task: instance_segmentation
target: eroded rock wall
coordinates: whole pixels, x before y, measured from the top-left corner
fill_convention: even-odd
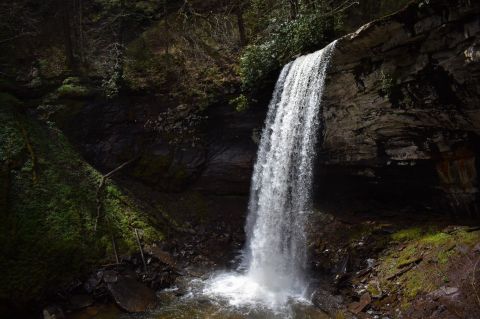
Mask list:
[[[323,106],[324,135],[318,161],[317,195],[321,199],[335,198],[345,201],[356,199],[375,199],[397,205],[416,205],[436,211],[459,213],[478,214],[478,195],[477,172],[479,167],[480,137],[480,3],[476,1],[448,1],[438,0],[429,2],[415,1],[398,13],[370,23],[339,40],[330,72],[330,78],[326,88]]]

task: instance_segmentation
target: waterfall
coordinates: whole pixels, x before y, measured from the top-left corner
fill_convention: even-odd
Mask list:
[[[305,228],[308,214],[311,210],[311,202],[313,171],[313,165],[318,134],[320,109],[327,67],[335,46],[334,42],[321,50],[298,58],[284,67],[277,82],[270,104],[260,143],[251,185],[248,217],[246,227],[247,240],[244,259],[246,271],[244,275],[225,274],[213,279],[212,284],[207,288],[207,292],[227,297],[232,304],[261,303],[270,307],[276,307],[286,303],[290,297],[302,297],[306,286],[305,270],[307,261]]]

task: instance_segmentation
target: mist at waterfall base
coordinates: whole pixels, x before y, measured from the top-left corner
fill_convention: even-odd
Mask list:
[[[209,280],[202,292],[207,296],[226,298],[231,306],[258,306],[280,311],[286,307],[291,300],[308,301],[308,296],[305,295],[308,282],[305,269],[307,263],[305,227],[311,206],[311,200],[313,173],[313,164],[317,142],[320,109],[327,67],[335,46],[334,42],[321,50],[298,58],[284,67],[279,77],[270,103],[254,169],[250,194],[249,211],[246,228],[247,240],[243,258],[243,272],[221,274]]]

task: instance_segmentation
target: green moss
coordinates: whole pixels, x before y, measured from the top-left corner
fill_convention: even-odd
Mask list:
[[[450,259],[455,253],[452,246],[452,249],[443,250],[437,253],[437,259],[440,264],[447,264]]]
[[[370,283],[369,283],[367,287],[367,291],[369,292],[372,297],[377,297],[382,295],[381,289],[380,291],[378,287],[378,286],[374,284]]]
[[[426,237],[421,238],[421,242],[425,244],[437,245],[441,245],[446,243],[453,238],[452,237],[452,236],[442,232],[438,232],[438,233],[431,234],[424,236]]]
[[[472,248],[480,239],[480,232],[469,232],[465,229],[461,228],[453,231],[446,232],[435,229],[431,227],[413,227],[398,231],[390,236],[399,243],[399,246],[390,248],[381,259],[378,267],[379,271],[380,286],[385,287],[390,292],[400,290],[402,295],[407,303],[421,293],[428,293],[437,289],[450,280],[447,275],[449,267],[452,267],[454,259],[458,257],[460,253],[457,247],[462,246],[466,246]]]
[[[415,239],[418,239],[422,234],[422,229],[418,227],[412,227],[414,228],[403,229],[396,232],[391,235],[392,239],[396,241],[407,241]]]
[[[61,86],[57,89],[57,93],[60,98],[82,98],[91,95],[91,91],[86,86],[82,85],[79,79],[74,77],[71,77],[64,80]]]
[[[439,286],[443,285],[443,273],[439,270],[438,266],[433,263],[424,263],[421,267],[415,268],[408,272],[401,278],[401,282],[403,287],[403,294],[407,300],[411,300],[421,293],[428,293],[433,291],[439,288]]]
[[[380,92],[383,96],[387,96],[388,97],[392,94],[392,90],[395,82],[392,75],[391,74],[386,72],[382,69],[380,72]]]
[[[247,97],[244,95],[242,94],[237,97],[229,101],[229,104],[233,106],[237,112],[243,112],[249,109],[249,102]]]
[[[46,127],[33,120],[6,107],[0,106],[0,162],[2,169],[0,185],[6,185],[7,201],[6,210],[0,213],[0,252],[2,257],[0,263],[0,299],[20,304],[40,297],[51,289],[68,282],[103,259],[112,259],[111,246],[111,235],[116,238],[120,254],[127,253],[135,249],[134,228],[138,228],[146,242],[162,239],[162,234],[153,227],[153,223],[143,214],[134,201],[112,182],[108,182],[103,200],[104,206],[104,215],[99,219],[97,231],[94,231],[96,216],[96,190],[102,176],[82,160],[58,130]]]
[[[478,231],[470,232],[463,229],[456,231],[454,235],[454,236],[458,238],[459,238],[459,243],[462,243],[466,245],[472,246],[479,243],[480,236],[480,232]]]

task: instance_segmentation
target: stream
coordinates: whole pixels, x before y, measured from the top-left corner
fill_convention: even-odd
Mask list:
[[[94,306],[68,316],[68,319],[191,319],[195,318],[202,319],[206,318],[213,319],[283,319],[287,318],[292,319],[324,319],[331,318],[306,300],[291,299],[277,309],[271,309],[260,304],[254,305],[232,305],[229,299],[210,296],[204,292],[206,287],[206,283],[198,279],[190,282],[188,293],[182,296],[177,296],[177,288],[163,290],[157,293],[160,303],[158,308],[146,313],[140,314],[129,314],[123,312],[113,304],[110,305]]]

